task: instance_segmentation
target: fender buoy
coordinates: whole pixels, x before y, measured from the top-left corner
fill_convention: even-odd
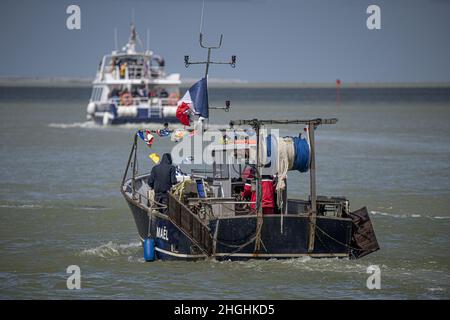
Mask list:
[[[143,243],[144,253],[144,260],[148,262],[154,261],[155,259],[155,246],[154,239],[150,238],[146,238]]]
[[[127,92],[123,94],[122,94],[120,98],[122,105],[128,106],[133,104],[133,99],[131,94]]]
[[[111,124],[113,119],[114,119],[114,115],[109,112],[105,112],[103,115],[103,119],[102,120],[104,126],[109,125]]]
[[[179,95],[177,93],[173,92],[169,95],[168,100],[169,105],[176,105],[179,99]]]

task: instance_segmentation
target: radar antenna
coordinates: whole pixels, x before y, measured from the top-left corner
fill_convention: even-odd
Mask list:
[[[225,62],[219,61],[211,61],[211,49],[218,49],[222,47],[223,34],[221,34],[218,45],[212,46],[206,44],[203,40],[203,35],[202,31],[203,23],[204,9],[204,5],[205,1],[203,0],[201,17],[200,26],[199,39],[199,43],[201,48],[207,49],[207,57],[206,61],[199,61],[191,62],[189,55],[185,55],[184,58],[185,67],[187,68],[191,65],[204,64],[205,66],[205,78],[207,79],[209,72],[209,66],[212,64],[224,64],[229,65],[234,69],[236,65],[236,55],[232,55],[230,61]],[[230,102],[228,100],[225,107],[216,107],[210,109],[223,109],[228,112],[230,107]]]

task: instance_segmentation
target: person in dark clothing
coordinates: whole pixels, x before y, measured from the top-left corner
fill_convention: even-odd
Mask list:
[[[150,188],[154,190],[155,194],[155,201],[159,203],[167,205],[168,201],[168,197],[167,192],[177,183],[176,174],[176,169],[172,162],[172,158],[170,153],[166,153],[162,155],[162,159],[159,164],[153,167],[151,171],[150,177],[148,181]],[[167,213],[167,209],[162,209],[160,213]]]

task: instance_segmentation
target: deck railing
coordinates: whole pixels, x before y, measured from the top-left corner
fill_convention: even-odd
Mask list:
[[[212,255],[213,244],[213,240],[210,231],[209,227],[196,215],[188,208],[171,194],[169,194],[168,201],[168,213],[170,220],[182,230],[202,251],[208,255]]]
[[[122,73],[119,66],[106,66],[103,70],[99,70],[102,79],[108,74],[115,80],[128,80],[148,78],[159,78],[164,76],[164,68],[152,66],[149,68],[145,66],[137,65],[128,65]]]
[[[154,106],[176,106],[176,102],[177,100],[166,98],[162,98],[154,97],[150,98],[146,97],[133,97],[131,101],[131,106],[147,105]],[[111,97],[108,102],[102,103],[103,104],[109,107],[110,104],[113,104],[117,106],[125,106],[119,97]]]

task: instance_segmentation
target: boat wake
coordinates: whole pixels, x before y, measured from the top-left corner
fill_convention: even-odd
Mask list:
[[[437,219],[450,219],[450,216],[423,216],[419,214],[403,214],[389,213],[381,211],[377,211],[373,210],[369,213],[373,215],[384,216],[394,218],[399,218],[403,219],[408,218],[418,218]]]
[[[51,123],[47,125],[51,128],[64,129],[86,129],[109,130],[118,130],[141,129],[145,129],[154,130],[161,129],[164,125],[160,123],[132,123],[109,125],[104,125],[98,124],[92,121],[86,121],[84,122],[62,123]],[[183,129],[183,125],[179,124],[169,124],[170,128],[174,130],[179,129]]]
[[[3,203],[5,204],[0,204],[0,208],[9,209],[26,209],[30,210],[43,209],[69,209],[73,210],[92,211],[103,211],[109,209],[109,208],[102,206],[92,205],[78,205],[70,206],[72,205],[62,206],[57,206],[49,204],[45,204],[19,203]]]
[[[370,210],[370,214],[374,215],[378,215],[391,217],[396,218],[419,218],[423,217],[419,214],[402,214],[390,213],[379,211],[372,210],[371,212]]]
[[[239,270],[246,269],[250,269],[254,272],[259,272],[263,273],[276,271],[283,272],[288,272],[294,270],[300,270],[309,272],[321,272],[326,273],[330,272],[343,273],[366,273],[370,263],[355,263],[354,261],[347,258],[331,258],[315,259],[307,256],[298,258],[278,260],[277,259],[261,260],[233,261],[229,260],[225,261],[214,261],[218,265],[213,268],[222,268]],[[381,269],[387,269],[387,265],[382,265]]]
[[[45,206],[34,204],[0,204],[0,208],[13,209],[43,209],[44,207]],[[47,207],[44,208],[55,208],[51,206]]]
[[[108,258],[127,255],[135,254],[141,246],[141,242],[134,242],[126,244],[118,244],[111,241],[109,242],[93,248],[82,250],[80,254],[82,256],[91,256],[103,258]]]
[[[62,123],[50,123],[48,126],[52,128],[64,129],[79,128],[100,128],[104,127],[102,126],[90,121],[86,121],[87,122]]]

